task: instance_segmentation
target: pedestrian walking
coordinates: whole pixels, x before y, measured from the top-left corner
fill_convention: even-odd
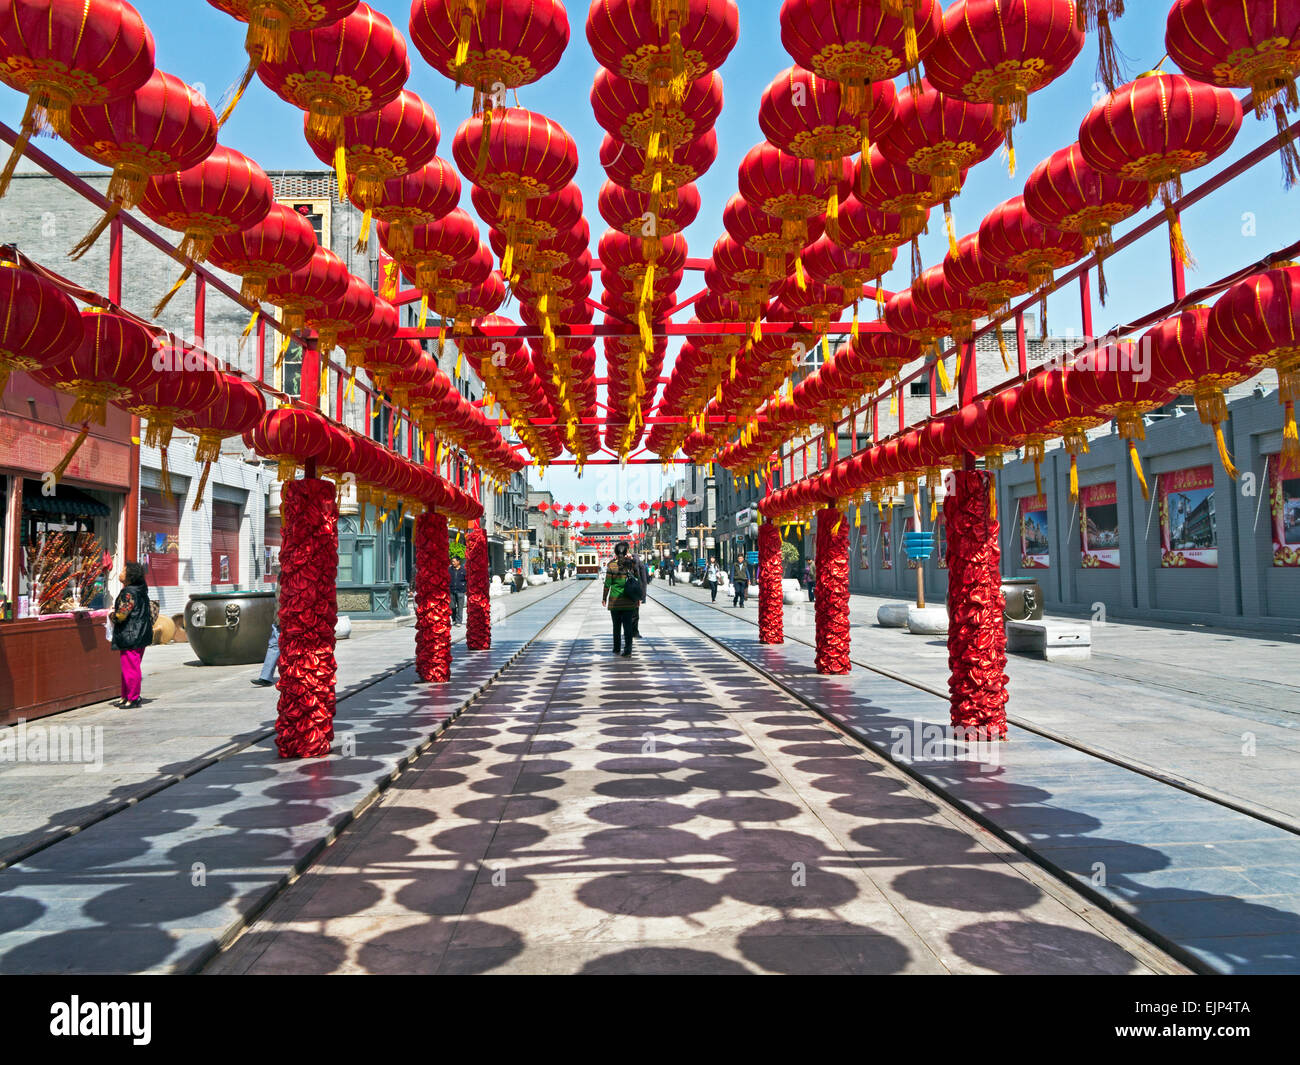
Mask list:
[[[613,650],[615,655],[631,657],[634,637],[639,616],[639,608],[644,599],[644,585],[640,584],[639,562],[629,557],[629,545],[624,541],[615,546],[615,555],[607,567],[601,604],[610,610],[613,630]]]
[[[280,654],[279,647],[279,637],[278,616],[281,600],[280,596],[281,586],[279,579],[279,571],[278,566],[275,571],[276,580],[275,587],[275,613],[272,623],[268,645],[263,664],[259,677],[255,678],[250,682],[255,686],[265,687],[273,684]]]
[[[669,560],[666,565],[668,582],[670,587],[675,586],[678,582],[676,570],[676,566],[674,560]]]
[[[716,561],[710,559],[705,575],[705,582],[711,593],[711,601],[716,602],[720,573]]]
[[[153,628],[144,568],[139,562],[127,562],[118,578],[124,585],[116,598],[112,614],[112,647],[120,652],[121,686],[120,709],[135,709],[141,705],[142,659],[145,648],[151,645],[153,640]]]
[[[750,577],[746,560],[742,557],[738,557],[733,564],[731,579],[733,583],[733,607],[738,606],[743,608],[746,604],[747,598],[747,591]]]
[[[816,576],[815,575],[815,563],[809,562],[805,570],[803,581],[808,593],[809,602],[815,601]]]
[[[463,617],[465,598],[467,587],[466,575],[461,558],[451,558],[449,574],[449,588],[450,594],[453,626],[459,626],[463,624]]]
[[[645,563],[644,556],[637,556],[635,560],[639,573],[640,584],[642,591],[641,604],[644,604],[648,595],[648,590],[651,579],[650,567]],[[634,635],[638,638],[642,637],[639,628],[639,607],[638,609],[637,619],[634,625]]]

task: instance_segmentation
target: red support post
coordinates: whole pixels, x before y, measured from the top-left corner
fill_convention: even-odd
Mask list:
[[[1027,356],[1027,342],[1024,318],[1023,312],[1017,312],[1015,318],[1018,373],[1022,376],[1028,373]]]
[[[201,346],[206,334],[206,299],[207,283],[206,278],[200,274],[195,277],[194,326],[194,337]]]
[[[782,540],[778,526],[765,522],[759,528],[759,602],[758,606],[760,642],[767,644],[780,644],[784,642],[783,619],[783,588]]]
[[[256,328],[257,334],[257,372],[256,377],[258,381],[264,383],[266,379],[266,326],[265,319],[259,314]]]
[[[815,624],[816,666],[818,673],[833,675],[850,673],[851,668],[850,653],[849,600],[849,530],[844,515],[832,505],[817,512]]]
[[[416,665],[419,676],[426,682],[440,683],[451,680],[451,612],[449,578],[449,535],[447,518],[441,514],[427,513],[418,517],[415,524],[416,584]]]
[[[467,539],[467,608],[466,645],[469,650],[488,650],[491,646],[490,585],[488,554],[486,534],[482,527],[476,524],[469,532]]]
[[[320,400],[319,393],[320,358],[317,339],[313,335],[304,339],[299,396],[304,405],[311,409],[318,409]]]
[[[1080,274],[1079,282],[1082,322],[1082,336],[1090,340],[1093,336],[1093,313],[1090,280],[1090,270],[1086,269]]]

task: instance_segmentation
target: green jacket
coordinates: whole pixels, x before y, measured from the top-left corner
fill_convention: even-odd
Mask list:
[[[608,564],[604,587],[608,607],[612,610],[637,610],[641,604],[641,600],[624,597],[624,590],[628,578],[638,575],[638,569],[634,561],[615,558]]]

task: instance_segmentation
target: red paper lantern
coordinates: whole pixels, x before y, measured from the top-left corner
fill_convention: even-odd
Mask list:
[[[291,32],[282,59],[263,58],[257,69],[258,77],[281,98],[307,112],[309,136],[334,144],[341,152],[345,118],[381,109],[398,97],[411,71],[404,38],[386,17],[362,2],[347,16],[312,29]],[[340,173],[340,189],[347,186]]]
[[[344,165],[340,185],[366,213],[362,223],[363,233],[368,233],[371,213],[383,202],[387,184],[394,179],[421,169],[434,159],[440,139],[440,129],[433,109],[415,93],[403,89],[396,98],[382,107],[346,117],[342,125],[342,147],[332,138],[323,136],[318,126],[314,129],[309,115],[304,120],[307,144],[321,161],[332,166],[338,163],[340,150]]]
[[[604,68],[597,72],[590,97],[596,120],[610,135],[645,151],[648,176],[677,149],[711,129],[721,112],[723,95],[721,78],[714,72],[690,82],[680,100],[672,100],[666,105],[658,105],[651,99],[649,86],[628,80]]]
[[[783,235],[791,240],[809,241],[809,219],[818,219],[824,214],[830,219],[838,218],[838,206],[850,193],[853,168],[850,159],[842,159],[831,171],[831,180],[822,180],[818,163],[791,155],[765,142],[752,148],[739,166],[738,187],[740,195],[756,208],[781,219]]]
[[[1081,26],[1077,26],[1074,0],[957,0],[944,11],[941,33],[925,60],[926,76],[932,86],[946,95],[994,107],[993,123],[1004,135],[1009,154],[1010,173],[1016,171],[1012,127],[1027,118],[1029,94],[1040,90],[1064,73],[1082,50],[1085,37]]]
[[[912,277],[919,276],[921,266],[918,238],[926,229],[930,209],[946,200],[945,196],[937,192],[928,176],[886,158],[876,145],[865,162],[861,158],[857,161],[855,185],[859,191],[858,195],[865,207],[900,217],[900,231],[912,244]],[[966,178],[963,171],[961,182]]]
[[[309,314],[317,313],[332,302],[341,299],[346,295],[351,278],[344,263],[337,255],[323,248],[317,248],[306,266],[289,273],[270,278],[267,284],[266,300],[282,310],[282,322],[289,333],[304,329]]]
[[[121,209],[132,209],[140,202],[150,177],[188,169],[205,160],[217,145],[217,120],[207,102],[184,81],[157,69],[143,86],[127,97],[96,105],[71,109],[68,142],[82,154],[114,170],[105,195],[114,206],[73,250],[74,259],[86,253]]]
[[[293,408],[280,408],[266,413],[257,425],[244,434],[245,442],[261,456],[278,462],[278,480],[283,481],[294,480],[297,468],[315,460],[327,452],[329,444],[329,424],[319,412]]]
[[[253,303],[265,299],[269,280],[303,268],[309,263],[317,247],[314,227],[305,216],[287,206],[275,203],[262,221],[240,232],[215,237],[208,258],[216,267],[242,277],[241,295]]]
[[[1033,218],[1044,225],[1066,232],[1075,232],[1083,236],[1087,253],[1098,248],[1098,272],[1103,304],[1107,291],[1101,262],[1112,246],[1111,228],[1120,221],[1133,215],[1149,202],[1149,192],[1146,184],[1095,171],[1084,159],[1078,142],[1054,153],[1037,166],[1026,183],[1023,197],[1025,208]]]
[[[631,237],[653,239],[683,232],[695,221],[701,206],[700,194],[694,184],[687,184],[679,189],[673,206],[660,210],[654,208],[650,194],[607,181],[602,187],[598,201],[598,209],[602,217],[613,228]]]
[[[919,219],[913,218],[914,231],[909,232],[900,215],[867,206],[856,195],[852,195],[840,206],[838,219],[828,226],[828,237],[847,255],[870,258],[872,268],[868,276],[877,279],[892,268],[897,256],[897,248],[924,230],[929,208],[922,208]]]
[[[665,157],[659,158],[652,168],[643,149],[610,135],[603,139],[600,151],[600,161],[610,180],[617,184],[649,195],[659,210],[671,209],[675,204],[679,190],[696,181],[710,169],[717,156],[717,131],[710,130],[674,149]]]
[[[900,74],[907,74],[910,83],[915,84],[917,66],[933,46],[939,30],[942,10],[937,0],[784,0],[780,13],[782,44],[800,66],[844,85],[847,105],[856,113],[867,106],[871,84],[891,81]]]
[[[1151,383],[1173,395],[1192,395],[1202,423],[1212,427],[1221,461],[1229,476],[1235,478],[1237,473],[1221,427],[1228,417],[1225,390],[1248,380],[1259,371],[1242,349],[1209,344],[1210,307],[1193,306],[1159,323],[1145,334],[1142,340],[1151,369]]]
[[[759,108],[759,126],[769,142],[791,155],[817,162],[819,179],[825,184],[835,179],[843,158],[859,153],[869,154],[871,144],[894,124],[896,94],[891,81],[880,81],[870,86],[869,101],[851,106],[845,100],[849,94],[842,84],[819,76],[799,66],[794,66],[781,73],[764,92]]]
[[[201,507],[211,464],[219,459],[223,441],[231,437],[240,436],[256,427],[266,410],[261,392],[251,383],[226,373],[218,373],[218,394],[216,400],[203,408],[181,414],[176,420],[175,426],[196,436],[195,461],[204,465],[193,507],[196,511]]]
[[[415,226],[432,224],[455,209],[460,199],[461,181],[454,168],[442,158],[435,158],[420,169],[386,181],[378,204],[370,208],[373,218],[387,225],[385,247],[393,258],[399,260],[410,253]],[[354,194],[349,196],[354,205],[366,209]]]
[[[337,343],[344,349],[348,365],[353,368],[364,366],[364,353],[370,347],[394,338],[399,327],[399,315],[396,307],[381,297],[375,297],[374,307],[370,316],[359,324],[353,324],[338,334]]]
[[[84,332],[82,320],[74,303],[61,289],[36,272],[23,268],[6,256],[0,256],[0,306],[5,310],[0,315],[0,395],[4,392],[11,372],[31,372],[70,355],[81,342]]]
[[[71,132],[70,113],[73,106],[89,107],[127,98],[146,83],[154,71],[154,39],[136,9],[121,0],[85,0],[80,4],[59,0],[8,0],[0,14],[0,80],[28,98],[17,140],[0,177],[0,198],[4,195],[30,137],[49,128],[66,139]]]
[[[1300,170],[1300,154],[1287,131],[1290,124],[1286,112],[1300,107],[1296,81],[1300,68],[1300,7],[1293,3],[1257,2],[1234,3],[1221,0],[1176,0],[1168,15],[1165,42],[1170,57],[1186,75],[1223,88],[1250,88],[1257,119],[1271,108],[1275,115],[1288,188],[1293,185]]]
[[[813,217],[804,233],[792,235],[786,221],[754,206],[738,193],[731,197],[723,211],[723,224],[728,234],[737,242],[764,257],[765,271],[772,278],[784,277],[792,266],[799,278],[803,279],[803,266],[801,253],[805,245],[821,236],[823,225],[820,217]]]
[[[565,6],[557,0],[496,0],[485,10],[481,0],[416,0],[411,9],[410,30],[412,42],[431,67],[457,83],[476,89],[475,113],[483,110],[482,96],[513,89],[536,81],[556,67],[571,35]]]
[[[120,402],[126,409],[147,422],[142,440],[145,445],[165,450],[170,444],[174,427],[180,419],[197,414],[213,404],[222,396],[222,379],[210,357],[200,349],[180,341],[158,342],[152,363],[154,371],[146,382],[136,387]]]
[[[1086,254],[1086,242],[1078,232],[1066,232],[1041,224],[1026,209],[1023,196],[1016,196],[995,208],[982,220],[978,233],[979,253],[995,265],[1027,276],[1031,288],[1036,289],[1051,282],[1056,270],[1075,262]]]
[[[318,349],[324,358],[338,345],[340,334],[364,327],[375,313],[377,304],[375,295],[369,284],[355,276],[349,274],[347,287],[343,295],[307,313],[307,324],[318,334]]]
[[[467,120],[458,130],[453,143],[453,157],[463,176],[502,199],[502,218],[525,217],[527,201],[559,191],[572,182],[577,170],[577,149],[572,137],[557,123],[543,115],[520,108],[503,108],[484,113],[489,121]]]
[[[416,285],[428,293],[436,289],[441,276],[475,254],[480,246],[479,233],[476,224],[464,210],[458,208],[432,223],[415,227],[411,234],[411,248],[400,260],[402,266],[414,274]],[[390,229],[386,223],[381,223],[379,229],[380,242],[387,249]]]
[[[196,262],[203,262],[217,237],[236,234],[266,219],[274,202],[274,191],[270,180],[260,166],[240,152],[218,145],[202,163],[183,171],[150,178],[139,208],[152,220],[170,229],[184,231],[179,251]],[[154,310],[156,318],[188,275],[189,270]]]
[[[1292,263],[1280,263],[1271,270],[1248,277],[1229,288],[1215,304],[1207,325],[1207,338],[1210,348],[1224,357],[1248,359],[1257,370],[1272,369],[1278,373],[1278,397],[1284,408],[1283,457],[1293,468],[1300,463],[1300,439],[1293,407],[1300,398],[1300,267]]]
[[[59,360],[46,363],[34,373],[42,380],[59,390],[75,396],[76,400],[66,419],[70,422],[92,422],[105,425],[107,403],[121,404],[135,389],[147,384],[153,374],[154,335],[136,320],[96,308],[88,308],[81,313],[84,333],[78,346]]]
[[[1209,163],[1229,148],[1242,122],[1241,106],[1233,92],[1181,76],[1152,71],[1121,87],[1092,108],[1079,127],[1079,142],[1083,159],[1098,172],[1148,184],[1148,203],[1158,190],[1169,217],[1172,250],[1186,262],[1190,261],[1173,204],[1182,194],[1181,175]]]
[[[957,290],[966,294],[994,315],[1001,315],[1014,297],[1028,291],[1032,285],[1027,275],[997,264],[981,251],[978,234],[968,234],[959,239],[957,254],[949,253],[944,259],[943,270],[948,283]]]
[[[960,344],[968,341],[972,338],[974,320],[986,313],[986,304],[974,294],[951,283],[947,278],[944,265],[940,264],[929,268],[923,272],[913,289],[918,310],[946,326],[953,340]]]
[[[395,338],[370,347],[366,350],[364,363],[367,373],[384,387],[390,375],[416,367],[424,356],[423,350],[418,342],[408,339]]]

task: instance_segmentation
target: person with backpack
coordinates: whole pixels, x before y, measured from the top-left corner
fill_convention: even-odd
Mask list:
[[[602,597],[602,605],[607,606],[611,614],[613,630],[613,650],[615,655],[631,658],[634,637],[639,619],[639,608],[645,597],[645,589],[641,581],[640,564],[629,556],[630,548],[628,542],[621,542],[615,546],[615,556],[608,565]]]
[[[731,579],[733,584],[733,607],[742,607],[746,605],[749,580],[749,573],[747,561],[743,556],[738,556],[733,564]]]
[[[119,578],[125,587],[117,595],[112,614],[112,647],[120,652],[121,664],[121,709],[135,709],[141,706],[142,660],[144,649],[153,643],[153,627],[144,568],[139,562],[127,562]]]
[[[716,602],[720,573],[719,569],[715,560],[710,559],[705,575],[705,583],[708,587],[711,593],[711,601]]]

